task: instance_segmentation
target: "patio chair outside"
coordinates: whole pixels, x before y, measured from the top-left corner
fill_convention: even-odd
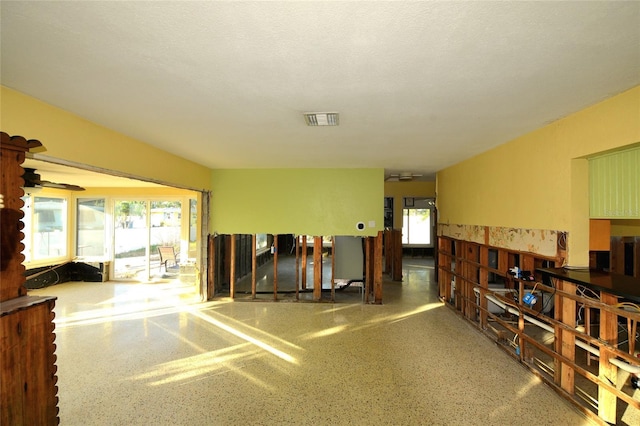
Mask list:
[[[160,257],[161,268],[163,264],[166,272],[168,273],[170,269],[176,270],[179,266],[177,262],[177,254],[173,246],[157,246]]]

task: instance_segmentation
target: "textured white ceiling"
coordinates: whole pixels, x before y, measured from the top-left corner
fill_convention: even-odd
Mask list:
[[[640,2],[189,2],[1,2],[1,83],[100,124],[212,168],[349,167],[382,167],[389,172],[416,172],[431,176],[437,171],[634,86],[640,84]],[[302,112],[339,111],[339,127],[305,127]]]

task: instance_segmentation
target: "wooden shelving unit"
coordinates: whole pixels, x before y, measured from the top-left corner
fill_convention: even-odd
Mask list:
[[[477,300],[478,293],[483,294],[492,287],[500,287],[508,289],[518,290],[518,280],[510,273],[510,269],[516,267],[523,271],[529,271],[536,281],[543,279],[535,269],[560,266],[561,259],[529,253],[516,251],[440,236],[438,240],[438,275],[440,298],[452,306],[467,318],[473,321],[479,321],[482,328],[486,327],[486,316],[484,311],[478,311]],[[482,296],[479,301],[480,307],[486,310],[486,299]]]
[[[557,257],[549,257],[440,236],[438,240],[438,278],[440,297],[443,302],[493,340],[513,358],[527,367],[594,420],[602,424],[623,422],[623,414],[635,424],[640,424],[640,401],[635,395],[628,378],[640,374],[640,361],[637,356],[637,323],[640,319],[640,280],[630,277],[593,271],[577,272],[561,268],[564,255],[559,249]],[[510,271],[514,266],[529,272],[517,278]],[[525,303],[527,294],[533,294],[537,300],[532,304]]]

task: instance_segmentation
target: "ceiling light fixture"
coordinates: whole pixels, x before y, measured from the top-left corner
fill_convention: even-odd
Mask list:
[[[328,113],[304,113],[305,121],[308,126],[338,126],[339,122],[339,118],[338,113],[332,112],[333,113]]]
[[[393,173],[388,176],[386,180],[392,182],[390,181],[396,182],[398,181],[405,182],[414,180],[416,178],[422,177],[423,175],[419,173],[403,172],[401,173]]]

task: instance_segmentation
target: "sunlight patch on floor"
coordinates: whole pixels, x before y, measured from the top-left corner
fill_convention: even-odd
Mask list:
[[[195,309],[191,309],[190,311],[193,315],[214,326],[219,328],[256,346],[270,353],[287,362],[294,364],[299,364],[296,358],[274,347],[259,339],[253,337],[239,330],[209,316]]]
[[[252,352],[248,350],[249,343],[243,343],[215,351],[206,352],[196,355],[172,361],[157,365],[150,371],[132,377],[133,380],[148,381],[148,386],[156,386],[173,383],[186,381],[190,381],[199,376],[209,376],[239,369],[243,367],[243,362],[237,362],[257,355],[257,351]]]
[[[126,303],[122,302],[116,306],[93,309],[75,312],[65,316],[57,315],[54,321],[57,329],[62,329],[67,327],[82,326],[123,321],[142,319],[173,314],[185,311],[191,311],[192,307],[207,308],[222,302],[208,302],[200,304],[183,303],[176,305],[175,301],[167,300],[158,300],[156,301],[138,301]],[[96,305],[102,305],[106,302],[101,302]]]
[[[300,337],[304,340],[310,340],[324,337],[339,333],[347,329],[349,325],[339,325],[334,327],[328,328],[311,333],[306,334]]]
[[[382,316],[378,316],[367,321],[362,325],[353,330],[359,330],[376,325],[401,321],[408,318],[428,311],[434,309],[438,308],[443,307],[442,303],[438,302],[433,303],[428,303],[411,310],[390,315]]]

